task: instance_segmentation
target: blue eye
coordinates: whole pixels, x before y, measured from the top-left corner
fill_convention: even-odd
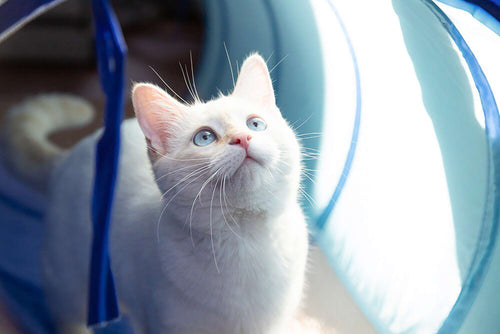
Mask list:
[[[208,129],[203,129],[199,131],[198,131],[194,137],[193,139],[193,143],[198,146],[206,146],[210,144],[216,140],[216,136],[214,132],[212,130]]]
[[[248,119],[246,123],[248,128],[251,130],[256,131],[264,131],[267,127],[266,123],[260,118],[256,117],[252,117]]]

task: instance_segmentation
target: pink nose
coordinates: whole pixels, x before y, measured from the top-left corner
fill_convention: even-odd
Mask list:
[[[241,133],[234,136],[233,137],[230,142],[231,145],[235,145],[238,144],[244,148],[246,150],[247,150],[249,145],[249,141],[251,140],[252,136],[248,134]]]

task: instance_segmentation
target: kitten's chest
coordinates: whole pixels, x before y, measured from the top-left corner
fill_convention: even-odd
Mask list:
[[[211,238],[200,241],[191,250],[175,247],[169,252],[176,258],[177,266],[171,266],[168,274],[177,292],[182,293],[184,298],[202,306],[210,314],[227,322],[238,322],[244,319],[261,323],[270,322],[282,313],[283,306],[295,300],[301,294],[307,248],[307,236],[305,228],[296,227],[285,229],[262,229],[243,235],[228,234],[223,238],[213,235],[213,244]]]

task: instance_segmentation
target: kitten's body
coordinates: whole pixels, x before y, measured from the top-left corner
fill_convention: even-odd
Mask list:
[[[306,225],[297,197],[300,174],[300,150],[295,136],[275,105],[274,94],[265,62],[255,54],[244,63],[234,93],[206,103],[197,103],[189,107],[181,104],[157,87],[146,84],[137,85],[132,94],[137,119],[125,121],[122,126],[122,145],[110,236],[111,263],[121,308],[131,319],[138,333],[177,333],[262,334],[284,333],[298,306],[301,298],[308,244]],[[82,141],[63,158],[52,174],[43,259],[46,292],[52,313],[62,328],[73,328],[86,322],[91,238],[91,194],[95,156],[94,151],[100,131]]]
[[[194,249],[191,240],[189,230],[183,222],[173,220],[168,213],[163,213],[158,236],[157,231],[158,218],[163,208],[159,191],[152,173],[143,136],[135,120],[128,120],[122,125],[123,143],[110,243],[112,266],[122,309],[133,317],[138,326],[146,326],[144,333],[273,333],[262,329],[278,328],[291,317],[301,297],[305,260],[307,252],[307,234],[301,210],[295,202],[282,216],[274,217],[232,214],[244,228],[238,229],[239,238],[229,229],[213,235],[219,273],[214,263],[210,235],[193,232]],[[90,213],[91,186],[96,134],[80,142],[54,173],[51,202],[57,204],[50,207],[44,258],[44,264],[48,293],[53,311],[59,322],[84,323],[86,314],[91,236]],[[219,209],[213,209],[213,224],[225,225]]]

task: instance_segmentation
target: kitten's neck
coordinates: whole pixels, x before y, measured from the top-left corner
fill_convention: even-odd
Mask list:
[[[264,224],[267,225],[272,224],[277,218],[283,214],[286,208],[294,204],[291,200],[288,205],[278,207],[260,208],[243,208],[233,207],[224,202],[215,201],[211,203],[204,201],[193,206],[192,202],[180,201],[175,203],[171,202],[161,217],[161,224],[174,224],[185,230],[188,234],[196,231],[202,234],[218,233],[224,231],[232,233],[239,233],[243,234],[250,233],[255,226]],[[168,203],[168,200],[164,200],[162,208]]]

